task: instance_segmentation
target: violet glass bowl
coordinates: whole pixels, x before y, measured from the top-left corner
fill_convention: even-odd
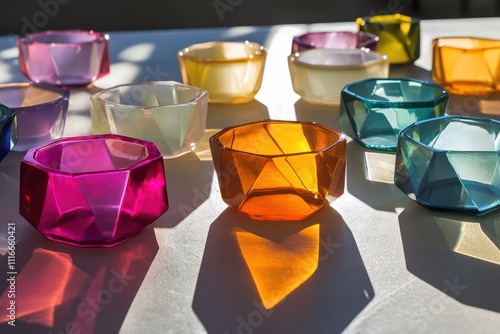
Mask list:
[[[294,53],[310,49],[318,48],[333,49],[343,49],[366,48],[375,51],[379,38],[378,36],[364,31],[355,32],[345,31],[333,31],[331,32],[313,32],[294,37],[292,43],[292,53]]]
[[[110,72],[110,64],[108,46],[108,36],[93,31],[77,30],[57,30],[34,33],[18,38],[17,44],[19,51],[19,68],[22,74],[32,81],[38,83],[45,83],[59,85],[86,85]]]
[[[163,159],[159,151],[154,143],[116,135],[101,135],[63,138],[29,150],[21,162],[20,177],[20,214],[40,232],[51,240],[86,247],[109,247],[121,242],[139,233],[164,213],[168,208]]]
[[[64,129],[68,108],[69,91],[57,87],[28,83],[14,83],[12,84],[0,84],[0,102],[8,106],[16,112],[16,116],[14,122],[13,141],[17,143],[13,148],[14,151],[25,151],[32,147],[45,143],[58,138],[62,137]]]

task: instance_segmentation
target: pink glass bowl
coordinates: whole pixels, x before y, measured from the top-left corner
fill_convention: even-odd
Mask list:
[[[379,38],[378,36],[364,31],[357,32],[343,31],[334,31],[330,32],[313,32],[294,37],[292,43],[292,53],[294,53],[315,48],[336,49],[343,49],[366,48],[375,51]]]
[[[58,138],[62,137],[64,129],[68,107],[69,91],[52,86],[52,87],[37,84],[27,83],[0,84],[0,103],[7,105],[17,113],[14,122],[13,141],[17,142],[13,149],[15,151],[25,151],[32,147],[45,143]]]
[[[166,185],[162,156],[154,143],[116,135],[102,135],[65,138],[30,149],[21,162],[20,181],[20,213],[28,222],[49,239],[60,242],[85,247],[110,247],[140,233],[144,229],[151,224],[168,209]]]
[[[61,85],[86,85],[105,75],[110,72],[110,65],[108,45],[108,36],[93,31],[77,30],[64,30],[60,31],[47,31],[31,34],[18,38],[17,43],[19,51],[19,68],[22,74],[34,82]]]

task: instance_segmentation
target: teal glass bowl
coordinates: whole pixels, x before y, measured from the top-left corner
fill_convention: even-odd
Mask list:
[[[366,147],[377,150],[394,151],[397,146],[398,135],[400,131],[415,122],[444,115],[448,104],[449,95],[445,89],[433,83],[407,78],[371,78],[348,84],[343,89],[341,93],[340,116],[340,124],[342,131]]]
[[[459,211],[465,213],[480,215],[496,209],[500,207],[500,121],[484,118],[457,116],[446,116],[418,122],[401,131],[398,138],[394,181],[397,187],[415,201],[429,208]]]

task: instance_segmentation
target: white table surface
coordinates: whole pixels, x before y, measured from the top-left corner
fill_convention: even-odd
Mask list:
[[[206,137],[193,153],[165,162],[170,209],[151,226],[138,236],[110,249],[83,249],[48,241],[18,214],[19,163],[24,153],[12,152],[0,164],[0,292],[7,290],[7,222],[13,222],[16,227],[16,328],[5,324],[6,292],[0,298],[1,333],[335,333],[500,333],[500,213],[475,217],[429,211],[410,200],[391,183],[395,154],[368,151],[355,142],[349,141],[345,194],[328,207],[304,222],[261,223],[245,218],[227,208],[221,198],[207,142],[209,136],[228,125],[266,118],[315,121],[338,129],[338,108],[315,106],[304,102],[293,92],[286,61],[293,35],[315,30],[356,30],[355,23],[326,24],[110,33],[111,74],[95,82],[96,87],[73,89],[65,136],[91,134],[88,99],[91,92],[118,84],[154,80],[181,81],[176,52],[190,44],[213,40],[251,40],[265,45],[268,55],[262,87],[253,103],[235,106],[209,106]],[[500,18],[422,21],[421,57],[414,65],[391,67],[391,76],[406,76],[430,80],[431,58],[431,40],[436,37],[457,35],[499,38]],[[500,100],[499,96],[477,97],[451,98],[448,113],[500,117]],[[27,81],[17,70],[17,52],[10,38],[0,37],[0,82]],[[262,307],[262,300],[270,297],[257,291],[256,284],[284,299],[270,311]]]

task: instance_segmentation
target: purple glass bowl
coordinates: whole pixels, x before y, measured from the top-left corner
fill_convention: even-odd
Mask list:
[[[77,30],[63,30],[59,31],[47,31],[29,34],[23,37],[18,38],[17,43],[19,51],[19,68],[22,74],[34,82],[61,85],[86,85],[109,73],[110,67],[108,44],[108,36],[93,31]]]
[[[27,83],[14,83],[12,84],[0,84],[0,103],[8,106],[16,112],[16,116],[14,120],[14,130],[12,134],[13,140],[16,144],[13,148],[14,151],[25,151],[32,147],[39,145],[58,138],[62,137],[64,129],[68,108],[69,91],[58,87]]]
[[[86,247],[110,247],[139,233],[151,224],[168,209],[167,194],[163,159],[155,143],[117,135],[101,135],[63,138],[29,150],[21,162],[20,171],[20,213],[31,225],[48,238],[55,241]]]
[[[343,49],[366,48],[375,51],[379,38],[379,37],[373,34],[365,32],[335,31],[337,32],[313,32],[294,37],[292,43],[292,53],[294,53],[315,48],[336,49]]]

